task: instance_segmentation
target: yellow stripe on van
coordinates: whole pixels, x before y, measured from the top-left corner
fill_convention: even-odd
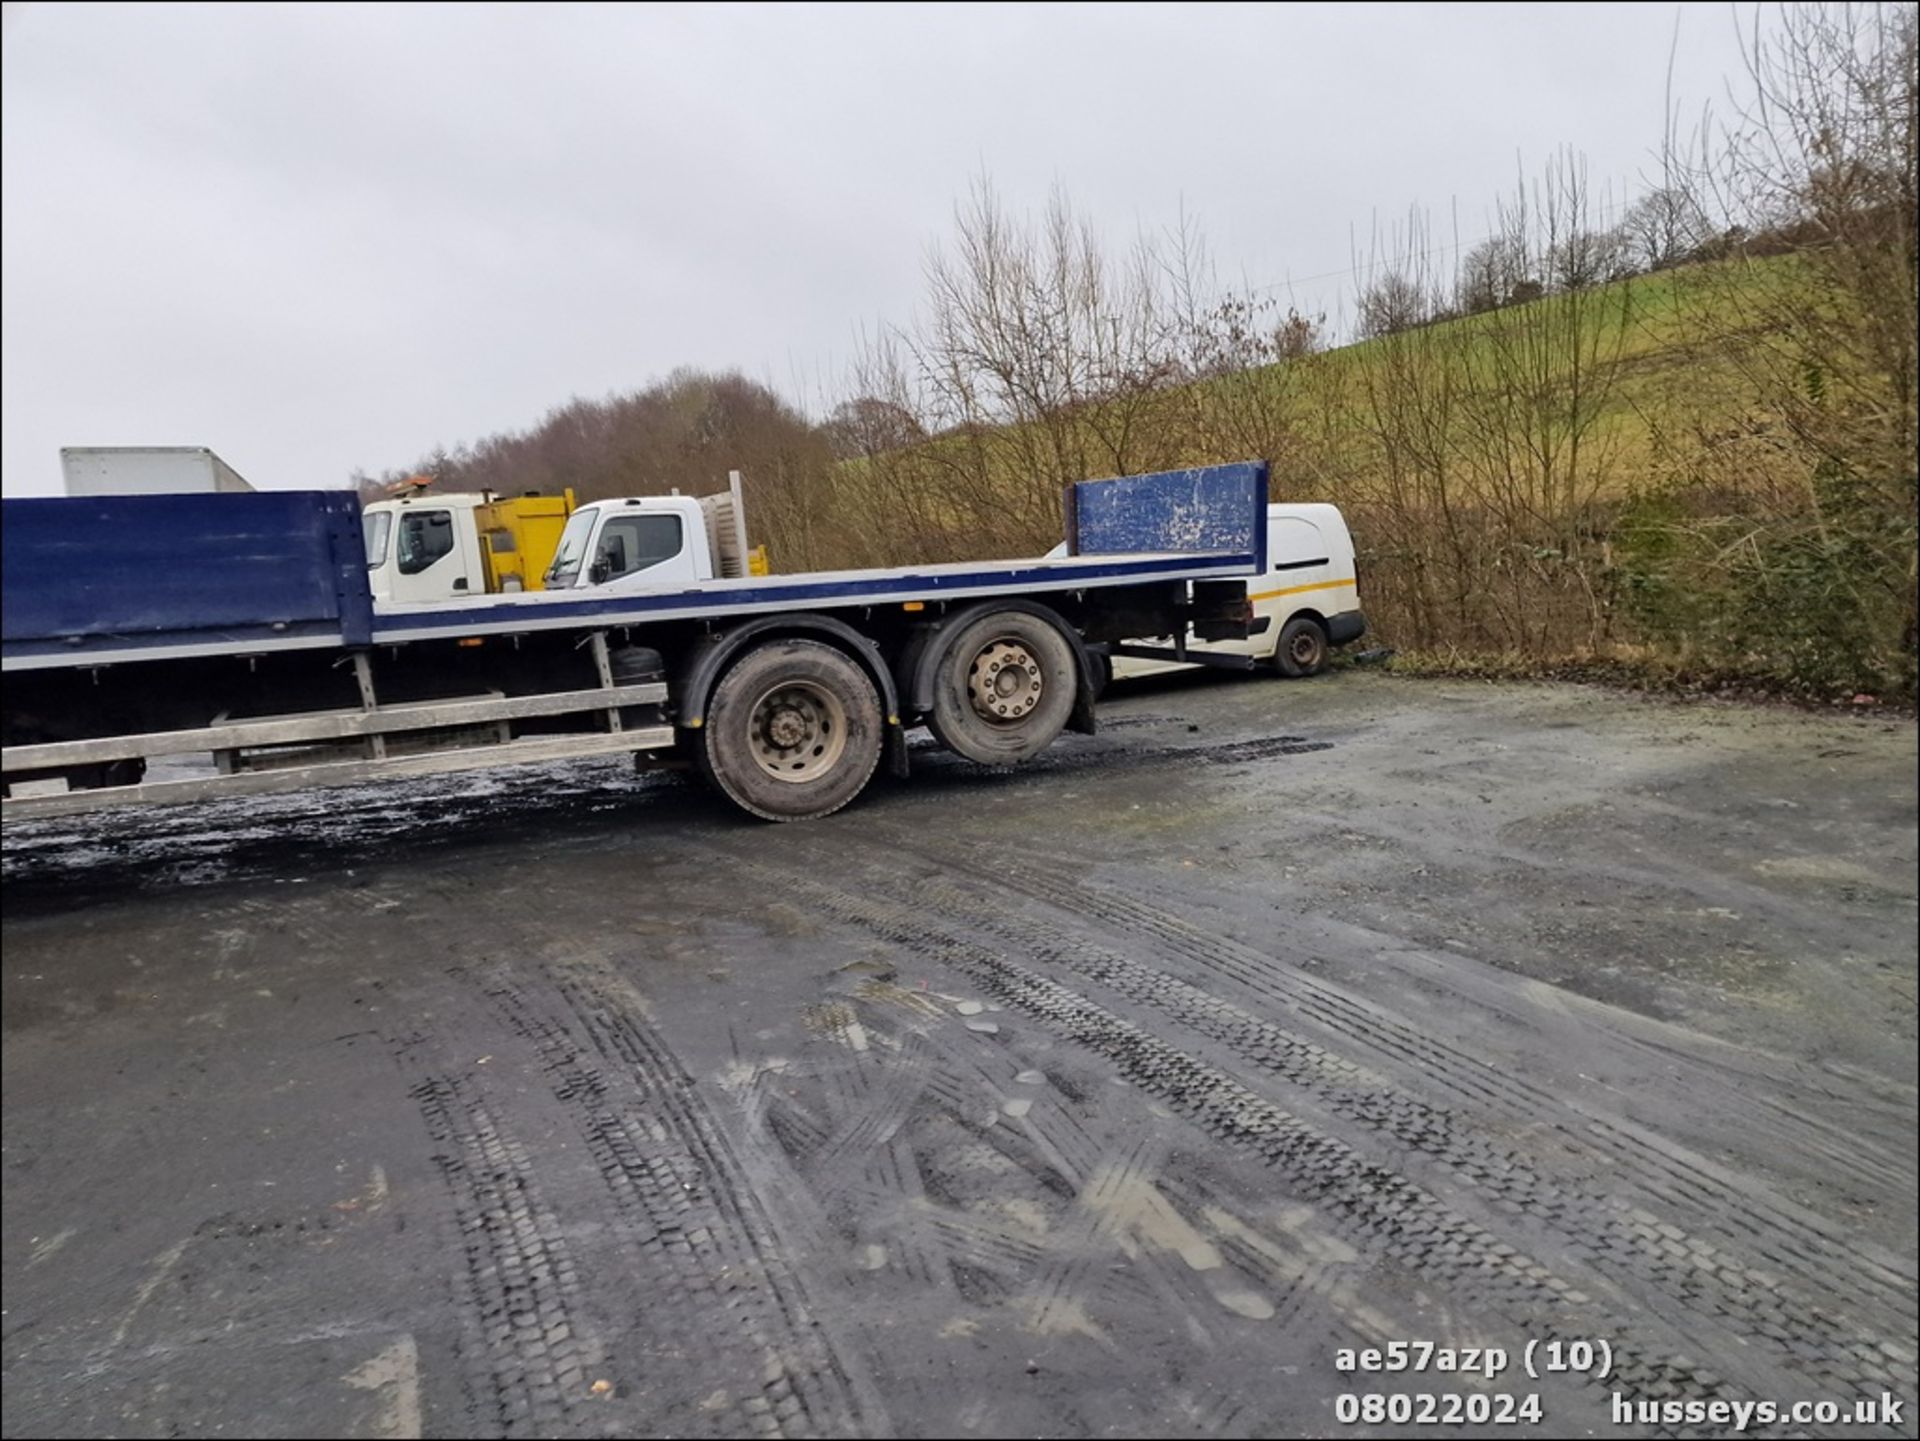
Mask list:
[[[1250,594],[1246,599],[1255,602],[1330,588],[1351,587],[1357,585],[1357,577],[1316,583],[1294,587]]]

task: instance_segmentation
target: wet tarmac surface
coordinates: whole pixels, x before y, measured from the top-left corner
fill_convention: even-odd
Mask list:
[[[1612,1426],[1613,1401],[1904,1399],[1912,1435],[1915,1374],[1915,726],[1909,721],[1674,703],[1571,687],[1418,682],[1353,670],[1304,684],[1186,677],[1118,691],[1095,738],[1070,737],[1030,771],[993,774],[921,750],[914,775],[820,824],[748,823],[689,780],[594,763],[17,827],[5,840],[4,1428],[7,1435],[1429,1435],[1434,1427],[1344,1421],[1342,1395],[1397,1392],[1496,1407],[1539,1396],[1538,1434],[1681,1434],[1687,1426]],[[1402,1341],[1509,1356],[1503,1374],[1342,1375],[1338,1352]],[[1610,1375],[1524,1375],[1525,1346],[1606,1341]]]

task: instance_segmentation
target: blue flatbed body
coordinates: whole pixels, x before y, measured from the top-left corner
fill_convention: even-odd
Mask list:
[[[370,643],[373,619],[358,498],[351,491],[182,494],[6,499],[0,512],[0,649],[7,670],[174,656]]]
[[[1078,483],[1067,491],[1068,556],[706,581],[676,588],[533,592],[435,604],[376,608],[368,588],[358,500],[351,492],[291,492],[6,500],[3,525],[4,667],[10,671],[320,647],[351,649],[438,639],[572,629],[586,631],[672,620],[714,620],[791,611],[828,611],[1006,595],[1034,597],[1131,585],[1245,577],[1265,569],[1266,466],[1244,463]]]

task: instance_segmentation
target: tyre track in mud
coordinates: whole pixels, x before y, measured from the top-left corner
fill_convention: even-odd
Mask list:
[[[1105,1415],[1064,1416],[1058,1407],[1077,1393],[1057,1390],[1041,1411],[1021,1410],[998,1421],[1012,1434],[1067,1434],[1072,1425],[1129,1432],[1144,1408],[1187,1421],[1174,1434],[1259,1434],[1266,1422],[1235,1422],[1249,1372],[1326,1356],[1335,1336],[1380,1345],[1393,1338],[1392,1299],[1372,1293],[1369,1269],[1299,1206],[1272,1211],[1263,1180],[1241,1193],[1197,1183],[1197,1174],[1220,1158],[1167,1152],[1134,1089],[1076,1079],[1076,1065],[1043,1038],[982,1019],[986,1034],[968,1028],[961,997],[892,986],[890,971],[832,1003],[807,1007],[809,1038],[742,1087],[748,1137],[762,1137],[768,1165],[792,1174],[769,1193],[820,1212],[816,1231],[834,1237],[849,1260],[841,1275],[864,1309],[934,1311],[944,1337],[992,1334],[1000,1363],[1018,1372],[1022,1356],[1067,1354],[1076,1370],[1129,1336],[1148,1343],[1121,1378],[1093,1369]],[[891,1087],[902,1084],[920,1096],[887,1146],[864,1167],[819,1166],[812,1157],[825,1138],[899,1109]],[[953,1411],[953,1393],[912,1364],[889,1368],[889,1399],[966,1425],[994,1423]],[[902,1351],[902,1337],[882,1328],[869,1341],[881,1356]],[[938,1374],[949,1365],[947,1339],[928,1360]]]
[[[953,1014],[931,997],[872,982],[844,1000],[808,1007],[808,1029],[834,1049],[822,1063],[776,1073],[784,1084],[806,1077],[820,1085],[829,1115],[807,1108],[766,1072],[757,1073],[744,1101],[749,1134],[769,1135],[781,1154],[771,1163],[788,1169],[821,1214],[815,1228],[836,1234],[857,1259],[846,1274],[883,1268],[977,1306],[1014,1308],[1021,1330],[1042,1338],[1092,1329],[1087,1313],[1111,1302],[1122,1313],[1145,1302],[1202,1330],[1221,1305],[1221,1287],[1183,1285],[1184,1272],[1155,1246],[1136,1246],[1118,1198],[1174,1210],[1157,1196],[1160,1181],[1133,1141],[1118,1148],[1096,1139],[1065,1105],[1068,1098],[1042,1071],[1022,1066],[974,1032],[953,1026]],[[995,1204],[984,1213],[947,1193],[942,1174],[968,1146],[995,1153],[1005,1166],[1005,1183],[991,1186]],[[1065,1207],[1065,1216],[1041,1228],[1012,1219],[1008,1208],[1038,1204],[1037,1197]],[[1130,1257],[1126,1269],[1112,1265],[1121,1251]],[[902,1034],[888,1023],[897,1017],[908,1023]]]
[[[670,1321],[675,1333],[734,1357],[733,1380],[749,1394],[707,1412],[714,1436],[737,1434],[739,1421],[758,1434],[773,1436],[843,1435],[885,1429],[884,1419],[849,1374],[789,1266],[760,1199],[722,1132],[693,1097],[693,1081],[657,1035],[626,985],[602,962],[572,963],[548,976],[590,1049],[582,1050],[565,1019],[544,1015],[510,984],[484,988],[511,1028],[525,1027],[560,1098],[568,1104],[621,1214],[641,1226],[645,1243],[669,1257],[688,1315]],[[728,1376],[715,1372],[710,1351],[697,1366],[705,1388]],[[607,1068],[625,1086],[608,1085]]]
[[[509,1437],[583,1434],[583,1410],[594,1402],[591,1388],[606,1353],[581,1316],[582,1277],[564,1232],[536,1182],[526,1146],[503,1131],[490,1106],[460,1077],[434,1074],[412,1090],[430,1138],[443,1149],[433,1157],[446,1184],[464,1256],[467,1315],[461,1347],[468,1404],[495,1434]]]
[[[1335,743],[1296,735],[1281,735],[1229,741],[1131,747],[1106,746],[1096,741],[1058,745],[1017,766],[988,767],[956,759],[935,744],[911,748],[917,765],[928,765],[949,777],[1023,781],[1096,767],[1105,772],[1160,766],[1195,765],[1232,765],[1331,750]]]
[[[1238,1079],[1074,991],[1007,958],[1000,947],[980,938],[977,905],[966,920],[947,923],[884,881],[885,868],[875,867],[871,885],[858,893],[839,889],[814,878],[733,854],[729,861],[808,898],[823,914],[958,970],[988,994],[1115,1064],[1120,1074],[1223,1143],[1251,1154],[1289,1177],[1299,1198],[1315,1203],[1348,1239],[1374,1254],[1383,1254],[1451,1296],[1470,1298],[1545,1341],[1603,1334],[1613,1339],[1618,1363],[1612,1385],[1641,1398],[1751,1399],[1748,1389],[1687,1358],[1699,1341],[1635,1305],[1609,1307],[1406,1177],[1258,1093]],[[1811,1370],[1839,1378],[1866,1364],[1883,1374],[1889,1358],[1878,1350],[1857,1352],[1847,1336],[1829,1336],[1837,1355],[1823,1351]],[[1673,1299],[1684,1306],[1689,1297],[1669,1270],[1643,1268],[1635,1280],[1664,1279],[1681,1291]],[[1738,1341],[1715,1326],[1724,1341],[1723,1354],[1736,1355]],[[1015,948],[1034,949],[1033,928]]]
[[[528,977],[453,967],[447,977],[521,1044],[587,1153],[605,1204],[582,1206],[578,1185],[538,1176],[512,1126],[526,1120],[547,1144],[552,1124],[524,1116],[525,1101],[481,1094],[477,1077],[437,1068],[412,1088],[448,1189],[465,1256],[461,1350],[468,1403],[485,1433],[519,1436],[631,1434],[792,1437],[881,1434],[887,1423],[870,1390],[851,1375],[803,1294],[755,1194],[724,1138],[691,1096],[692,1084],[612,974],[584,963]],[[414,1032],[393,1047],[403,1068],[416,1070],[434,1038]],[[572,1242],[566,1216],[589,1216],[591,1241]]]
[[[997,1422],[1012,1434],[1069,1434],[1073,1425],[1128,1433],[1142,1413],[1185,1419],[1174,1434],[1259,1434],[1265,1423],[1241,1415],[1246,1377],[1264,1368],[1313,1366],[1336,1341],[1382,1344],[1393,1338],[1396,1298],[1376,1291],[1371,1268],[1303,1206],[1274,1207],[1266,1178],[1238,1161],[1153,1140],[1166,1110],[1055,1047],[1045,1034],[965,1006],[966,997],[893,985],[894,969],[870,959],[828,973],[830,1003],[806,1006],[806,1039],[732,1087],[742,1096],[748,1141],[792,1180],[771,1185],[784,1207],[817,1210],[816,1228],[846,1257],[841,1277],[864,1311],[934,1315],[941,1337],[994,1336],[989,1349],[1018,1376],[1023,1356],[1055,1356],[1099,1391],[1102,1414],[1062,1415],[1075,1390],[1056,1390],[1038,1411],[1029,1398]],[[951,1388],[926,1384],[924,1364],[943,1374],[955,1340],[940,1340],[925,1363],[883,1366],[890,1401],[965,1425],[996,1423],[955,1411]],[[828,1136],[900,1111],[895,1085],[919,1092],[903,1123],[866,1166],[819,1166],[812,1157]],[[1120,1378],[1103,1370],[1124,1336],[1141,1348]],[[1200,1174],[1227,1161],[1243,1189],[1198,1183]],[[869,1343],[883,1357],[902,1352],[903,1337],[881,1328]]]
[[[1537,1123],[1543,1115],[1557,1116],[1556,1135],[1572,1152],[1588,1151],[1596,1162],[1630,1171],[1642,1188],[1698,1213],[1714,1231],[1749,1248],[1767,1262],[1824,1289],[1842,1274],[1848,1287],[1872,1293],[1911,1327],[1916,1318],[1914,1280],[1812,1216],[1790,1208],[1745,1178],[1731,1177],[1670,1143],[1656,1141],[1608,1118],[1569,1106],[1558,1093],[1497,1070],[1478,1057],[1424,1035],[1407,1022],[1242,942],[1214,934],[1127,894],[1067,877],[1040,859],[1026,858],[1015,868],[972,848],[970,863],[914,852],[903,842],[894,849],[907,849],[930,868],[959,869],[996,888],[1010,888],[1071,917],[1077,926],[1146,938],[1162,953],[1191,962],[1201,972],[1284,1004],[1290,1012],[1316,1021],[1331,1039],[1358,1041],[1383,1056],[1413,1057],[1422,1079],[1435,1074],[1461,1097],[1479,1101],[1517,1122]],[[1348,1063],[1284,1032],[1271,1039],[1308,1048],[1312,1065],[1336,1068]],[[1643,1213],[1634,1217],[1650,1244],[1677,1239],[1658,1229],[1662,1222]],[[1423,1103],[1424,1121],[1449,1124],[1439,1109]],[[1879,1167],[1868,1167],[1866,1179],[1886,1183]],[[1212,993],[1188,987],[1212,1005]]]
[[[1403,1092],[1319,1047],[1206,992],[1067,933],[1024,920],[1013,926],[994,918],[981,896],[971,896],[935,881],[922,880],[909,888],[915,902],[953,918],[977,917],[976,928],[1013,946],[1025,945],[1034,961],[1061,965],[1232,1050],[1244,1061],[1306,1092],[1335,1117],[1359,1123],[1427,1159],[1529,1230],[1545,1230],[1547,1243],[1628,1287],[1650,1279],[1659,1292],[1684,1303],[1704,1325],[1723,1325],[1735,1314],[1772,1342],[1784,1364],[1808,1367],[1807,1351],[1817,1347],[1818,1379],[1860,1389],[1883,1379],[1888,1358],[1854,1326],[1783,1288],[1780,1276],[1747,1265],[1640,1207],[1628,1208],[1613,1196],[1543,1172],[1530,1158],[1476,1135],[1467,1118]],[[1796,1256],[1806,1267],[1845,1267],[1845,1257]]]
[[[798,1079],[786,1071],[758,1070],[741,1099],[748,1137],[771,1137],[772,1147],[762,1147],[764,1165],[798,1183],[786,1196],[809,1196],[814,1214],[803,1221],[817,1233],[836,1237],[850,1255],[842,1279],[852,1280],[856,1270],[884,1269],[934,1291],[958,1295],[965,1277],[944,1230],[900,1222],[901,1212],[932,1207],[922,1155],[908,1136],[916,1114],[931,1106],[957,1116],[971,1100],[965,1082],[989,1091],[996,1085],[973,1057],[957,1054],[919,1029],[896,1038],[860,1022],[857,998],[807,1007],[805,1022],[818,1042],[832,1046],[835,1063],[810,1071],[821,1087],[823,1106],[812,1109],[776,1082]],[[983,1237],[972,1254],[1016,1270],[1032,1258],[1008,1236]]]

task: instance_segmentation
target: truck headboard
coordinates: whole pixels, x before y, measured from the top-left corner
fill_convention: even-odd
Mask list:
[[[1066,491],[1066,531],[1070,553],[1085,555],[1133,553],[1243,554],[1249,557],[1248,571],[1264,571],[1268,472],[1265,462],[1243,462],[1072,484]]]
[[[350,491],[291,491],[7,499],[0,514],[0,635],[7,669],[98,663],[165,653],[182,648],[233,647],[258,641],[261,651],[300,644],[366,645],[370,640],[372,611],[358,498]]]

